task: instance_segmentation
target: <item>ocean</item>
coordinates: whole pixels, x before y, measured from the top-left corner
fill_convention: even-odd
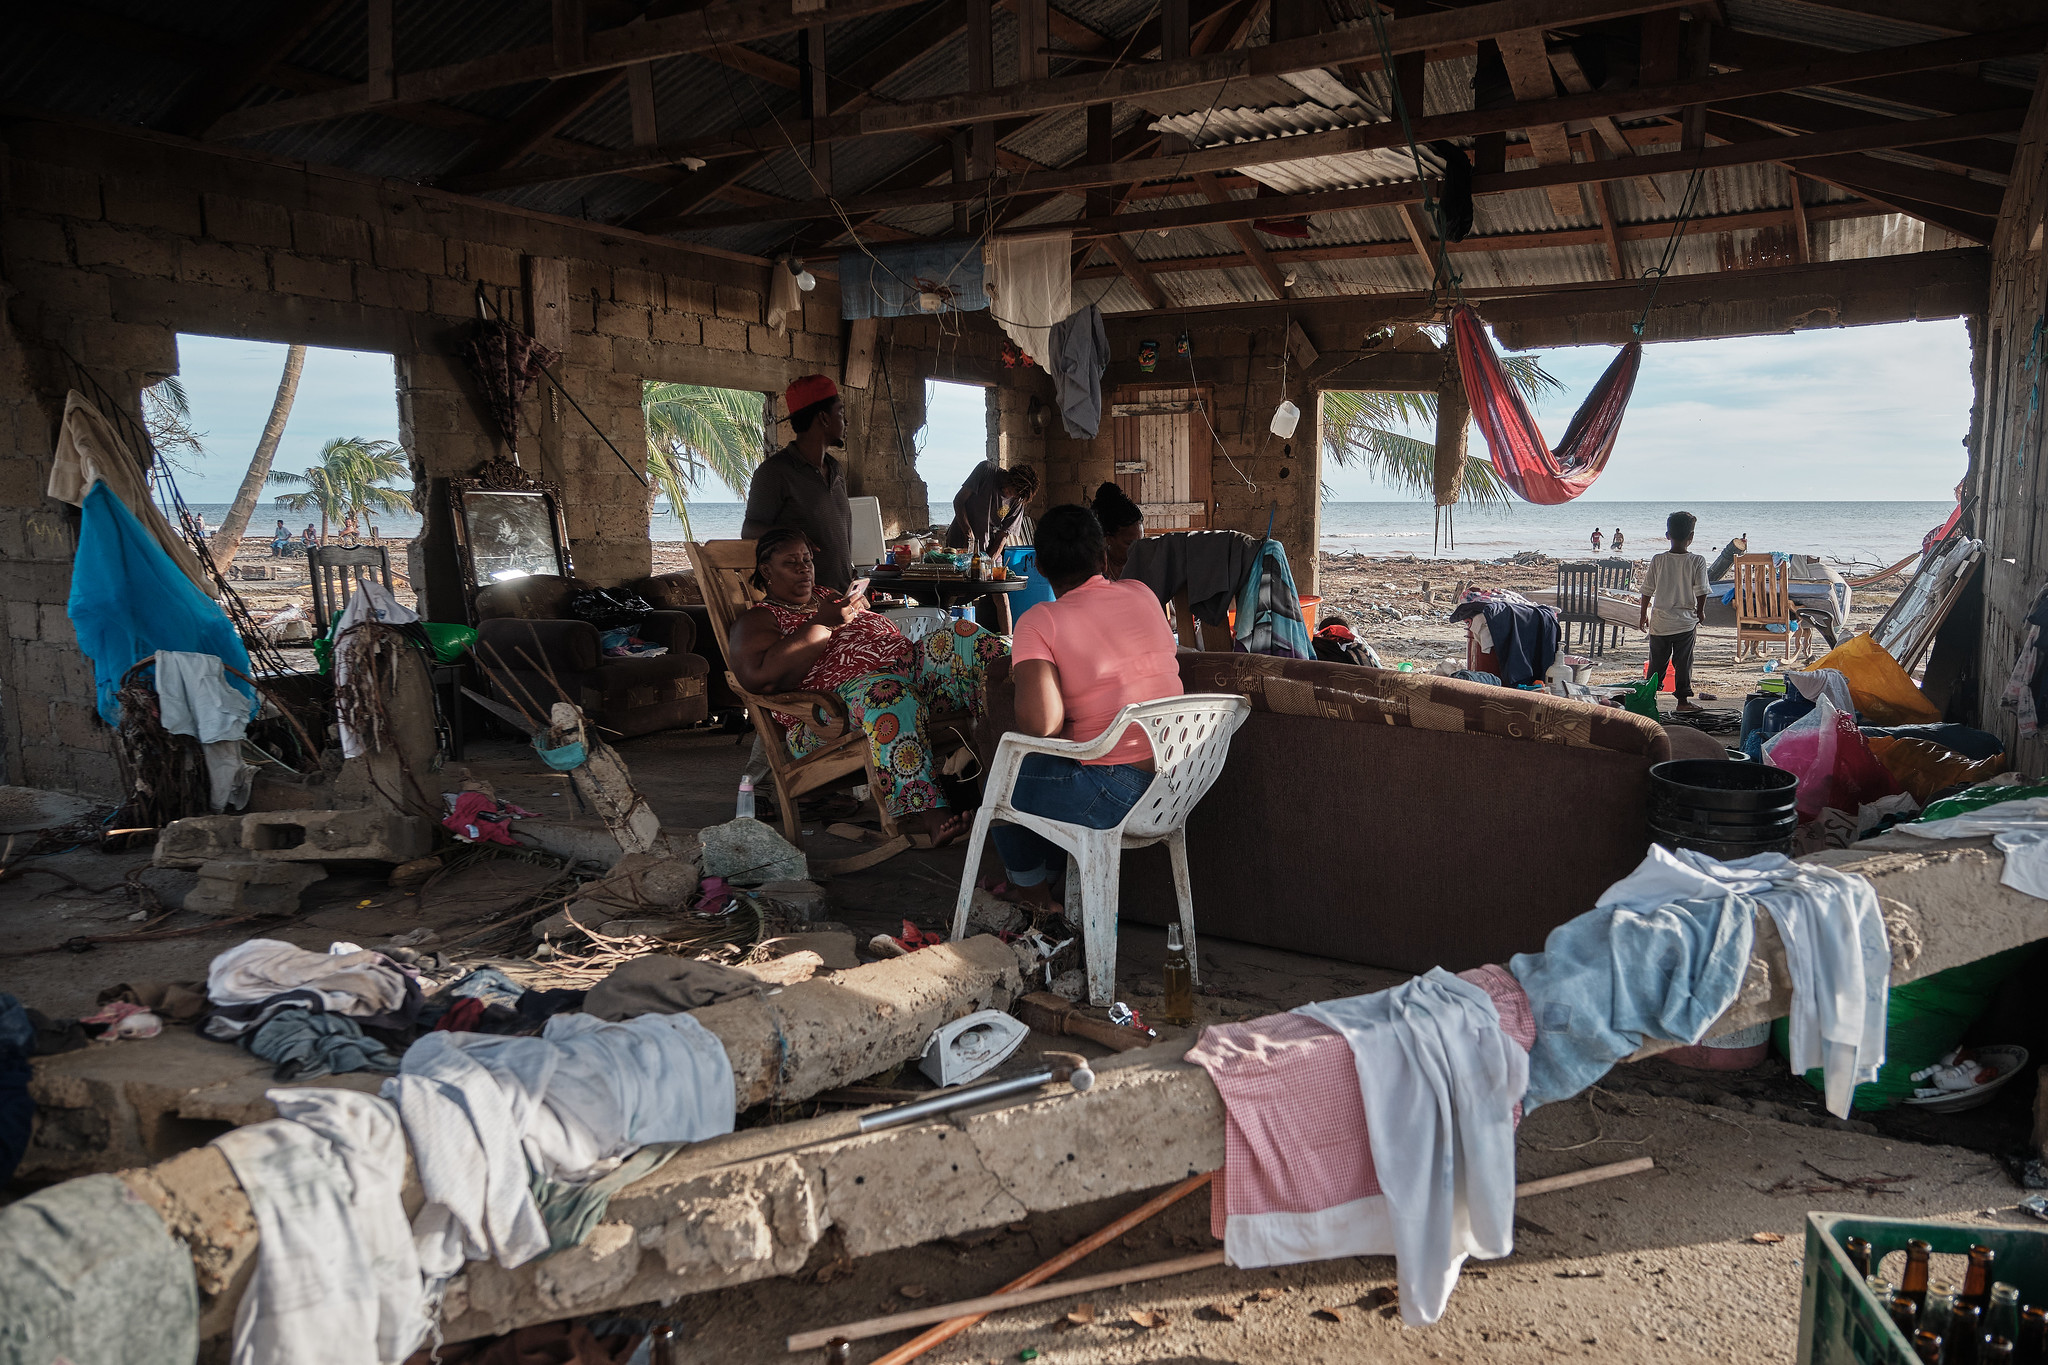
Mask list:
[[[1842,564],[1890,565],[1918,548],[1926,533],[1947,519],[1953,504],[1931,502],[1582,502],[1557,506],[1517,505],[1498,512],[1463,506],[1454,510],[1455,545],[1439,547],[1439,558],[1492,560],[1531,550],[1558,557],[1588,554],[1590,532],[1596,523],[1609,541],[1618,526],[1626,533],[1626,553],[1642,558],[1666,548],[1661,536],[1667,513],[1683,508],[1699,518],[1695,548],[1709,555],[1732,536],[1747,535],[1750,550],[1813,554]],[[1322,509],[1321,550],[1382,556],[1411,555],[1427,559],[1432,553],[1433,508],[1416,502],[1327,502]],[[691,521],[700,539],[737,537],[743,506],[735,501],[692,504]],[[418,533],[417,516],[377,518],[378,534],[401,539]],[[659,542],[683,539],[680,521],[663,511],[654,518],[653,535]],[[280,512],[265,504],[252,520],[251,535],[273,524]],[[224,504],[192,504],[214,526],[228,510]],[[929,508],[932,525],[943,525],[951,516],[950,506]],[[307,524],[303,514],[285,519],[294,532]]]

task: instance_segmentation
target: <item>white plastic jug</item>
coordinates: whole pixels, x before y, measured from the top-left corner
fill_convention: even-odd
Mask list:
[[[1300,409],[1291,401],[1283,401],[1276,409],[1270,425],[1271,433],[1285,440],[1291,438],[1297,427],[1301,414]]]

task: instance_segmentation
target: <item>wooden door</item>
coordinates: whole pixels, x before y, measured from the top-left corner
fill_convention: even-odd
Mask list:
[[[1211,395],[1206,387],[1128,386],[1117,391],[1111,407],[1116,481],[1144,511],[1146,532],[1208,529],[1211,524]]]

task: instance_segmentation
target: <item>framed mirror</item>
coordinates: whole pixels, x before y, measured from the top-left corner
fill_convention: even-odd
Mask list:
[[[466,594],[472,601],[479,588],[535,574],[571,576],[572,568],[559,491],[553,484],[532,478],[510,461],[494,460],[486,464],[476,478],[451,480],[450,486],[454,527]]]

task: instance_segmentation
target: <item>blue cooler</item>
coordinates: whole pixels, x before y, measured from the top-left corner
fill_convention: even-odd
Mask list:
[[[1002,552],[1005,568],[1011,574],[1025,579],[1025,587],[1010,595],[1012,628],[1025,611],[1037,604],[1053,600],[1054,594],[1048,582],[1036,568],[1035,551],[1031,546],[1006,548]]]

